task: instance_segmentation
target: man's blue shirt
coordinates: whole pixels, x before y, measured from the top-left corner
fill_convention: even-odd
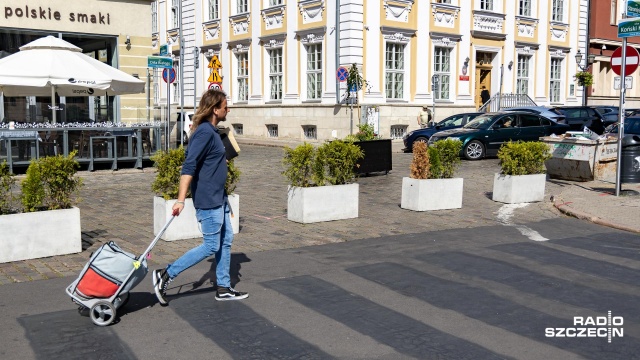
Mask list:
[[[193,176],[191,184],[191,192],[195,209],[211,209],[223,205],[225,200],[225,193],[224,188],[227,175],[227,166],[225,154],[225,149],[217,129],[209,122],[204,122],[197,127],[195,132],[190,136],[181,173],[183,175],[189,175]]]

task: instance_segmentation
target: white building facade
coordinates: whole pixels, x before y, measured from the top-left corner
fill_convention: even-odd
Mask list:
[[[183,103],[185,109],[192,109],[202,92],[211,86],[219,86],[227,93],[231,110],[228,119],[238,135],[320,140],[343,137],[356,130],[356,125],[368,117],[383,137],[400,138],[404,132],[417,128],[417,114],[424,104],[435,109],[436,121],[455,113],[475,110],[481,105],[480,92],[484,86],[493,95],[500,93],[526,94],[539,105],[580,105],[582,91],[572,76],[579,71],[575,62],[575,52],[585,48],[587,0],[439,0],[158,0],[152,4],[152,47],[157,55],[161,45],[168,43],[178,75],[177,82],[170,86],[169,102],[175,110]],[[336,72],[340,66],[350,67],[355,62],[369,86],[357,92],[358,105],[345,104],[346,82],[337,81]],[[167,103],[167,86],[161,81],[160,70],[153,72],[153,102],[157,107]],[[180,7],[184,42],[182,72],[179,63]],[[194,65],[196,57],[201,65],[196,69]],[[209,69],[215,56],[219,61]]]

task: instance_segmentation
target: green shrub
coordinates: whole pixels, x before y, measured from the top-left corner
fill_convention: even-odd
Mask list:
[[[79,202],[77,195],[83,183],[81,178],[73,177],[77,172],[79,165],[75,159],[76,151],[74,151],[66,157],[62,155],[41,158],[36,160],[32,160],[27,170],[26,176],[21,184],[22,196],[22,202],[25,212],[31,212],[39,210],[45,210],[66,209],[70,208]]]
[[[234,160],[230,160],[227,164],[228,171],[226,180],[225,185],[225,193],[228,195],[233,194],[235,190],[241,174],[241,172],[235,165]]]
[[[350,183],[354,181],[356,177],[355,169],[357,165],[357,161],[364,157],[364,153],[358,146],[351,143],[338,140],[327,142],[318,147],[314,167],[314,173],[316,176],[316,183],[318,186],[327,185],[340,185]]]
[[[185,158],[185,150],[182,146],[176,149],[170,149],[167,151],[159,151],[151,157],[157,172],[156,177],[151,186],[152,190],[157,194],[166,200],[177,199],[178,195],[181,172],[181,168]],[[190,197],[189,191],[187,197]]]
[[[437,153],[437,165],[432,161],[432,167],[436,166],[436,169],[432,171],[434,173],[432,178],[453,178],[455,171],[461,162],[460,158],[460,154],[462,147],[462,141],[447,138],[447,139],[437,141],[429,148],[435,150],[434,155]]]
[[[15,176],[9,171],[10,170],[5,160],[4,162],[0,163],[0,214],[7,214],[12,212],[13,198],[12,187],[15,183]]]
[[[314,146],[306,142],[292,149],[286,145],[284,149],[284,157],[282,161],[285,168],[283,175],[288,179],[291,186],[302,187],[306,187],[313,186],[314,182],[313,166],[315,158],[315,151]]]
[[[285,168],[282,173],[288,180],[292,186],[301,187],[305,187],[346,184],[354,181],[356,176],[355,171],[356,164],[364,155],[361,149],[352,143],[339,140],[334,140],[323,144],[316,149],[311,144],[305,143],[300,145],[293,149],[286,146],[284,150],[285,154],[282,162]]]
[[[521,175],[542,174],[546,171],[544,163],[551,157],[550,149],[547,145],[541,142],[525,142],[519,141],[517,142],[509,142],[502,145],[498,153],[498,156],[502,170],[502,174],[507,175]]]
[[[345,139],[345,141],[353,142],[356,141],[364,141],[375,140],[380,138],[374,131],[373,125],[369,124],[359,124],[357,133],[352,135],[348,135]]]
[[[448,139],[435,142],[432,146],[427,147],[426,143],[415,143],[413,152],[414,156],[412,161],[410,178],[418,179],[433,179],[452,178],[457,167],[460,163],[460,152],[463,144],[458,140]]]

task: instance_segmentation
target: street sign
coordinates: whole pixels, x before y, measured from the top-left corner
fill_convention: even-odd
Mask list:
[[[208,89],[220,90],[221,92],[222,88],[222,84],[217,82],[214,82],[209,84]]]
[[[632,89],[633,81],[633,77],[631,76],[626,76],[625,79],[625,89]],[[616,76],[615,78],[614,76],[614,90],[620,90],[621,88],[621,78],[620,76]]]
[[[159,55],[161,56],[165,56],[169,54],[168,49],[168,44],[163,44],[161,45],[160,46],[160,50]]]
[[[222,78],[219,74],[217,69],[212,69],[212,70],[208,79],[208,82],[213,83],[220,83],[222,82]]]
[[[636,49],[630,46],[626,47],[625,75],[630,75],[637,70],[640,61],[640,55]],[[613,53],[610,60],[612,70],[615,74],[619,75],[621,74],[622,58],[622,47],[618,47]]]
[[[169,68],[163,70],[162,75],[163,80],[168,83],[173,83],[176,79],[176,74],[175,69],[171,68]]]
[[[640,1],[638,0],[628,0],[627,3],[627,7],[626,14],[627,18],[640,17]]]
[[[348,71],[346,67],[342,66],[338,68],[336,72],[336,76],[339,81],[342,82],[346,81],[348,77]]]
[[[633,18],[621,20],[618,26],[618,37],[623,38],[636,36],[640,36],[640,18]]]
[[[173,66],[173,62],[171,58],[170,57],[148,56],[148,68],[172,68]]]
[[[222,65],[217,55],[214,55],[208,65],[208,68],[217,69],[222,68]]]

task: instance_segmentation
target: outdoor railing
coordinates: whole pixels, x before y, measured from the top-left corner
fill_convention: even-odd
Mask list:
[[[88,171],[94,170],[94,163],[101,162],[111,163],[111,169],[118,169],[118,162],[133,162],[135,168],[142,168],[143,160],[147,160],[161,147],[163,135],[162,127],[154,125],[120,126],[116,124],[107,124],[107,126],[81,126],[73,127],[68,124],[16,124],[12,130],[4,126],[0,128],[0,163],[6,161],[11,172],[16,167],[27,167],[32,159],[37,159],[44,156],[54,156],[60,154],[67,156],[72,151],[77,151],[76,158],[81,165],[88,165]]]
[[[480,107],[479,112],[493,112],[508,108],[528,106],[538,106],[527,94],[503,94],[497,93],[492,96],[490,100]]]

